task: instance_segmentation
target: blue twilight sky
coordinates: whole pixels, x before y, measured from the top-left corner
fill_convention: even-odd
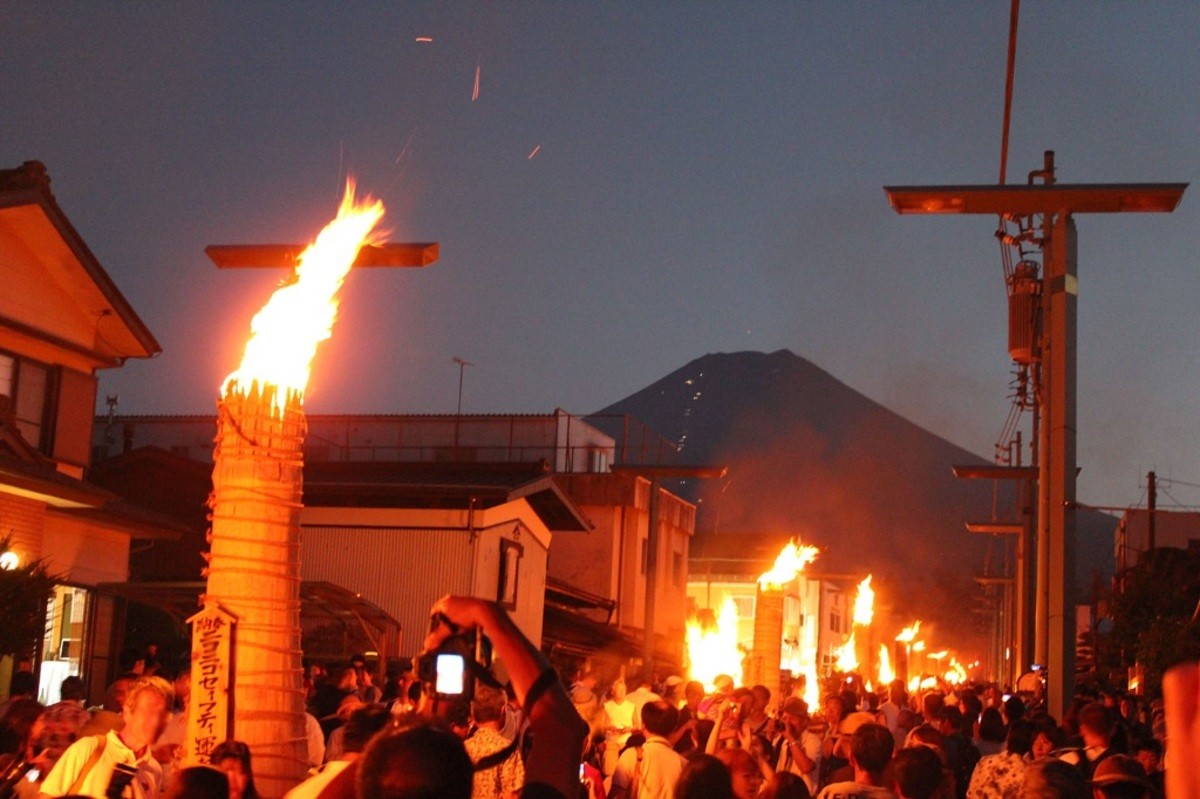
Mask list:
[[[1007,412],[1006,310],[993,218],[899,217],[885,203],[883,184],[995,183],[998,169],[1009,2],[67,3],[0,4],[1,167],[36,158],[47,163],[60,204],[163,346],[163,355],[104,377],[100,393],[118,393],[124,414],[211,411],[220,381],[235,366],[251,315],[281,276],[267,271],[220,272],[202,254],[207,243],[309,241],[332,215],[347,172],[385,202],[393,240],[440,241],[441,261],[431,269],[353,273],[333,340],[319,356],[307,403],[314,412],[453,412],[458,384],[454,355],[469,359],[463,405],[466,412],[588,412],[620,399],[704,353],[790,348],[862,392],[968,449],[989,457]],[[1098,505],[1137,504],[1148,469],[1181,482],[1165,486],[1182,504],[1200,504],[1199,484],[1200,202],[1194,185],[1174,215],[1080,216],[1079,423],[1080,499]],[[1009,176],[1018,183],[1054,148],[1061,182],[1194,182],[1200,169],[1200,3],[1028,2],[1022,7]]]

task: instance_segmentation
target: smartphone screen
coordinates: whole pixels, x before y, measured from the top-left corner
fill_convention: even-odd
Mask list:
[[[463,693],[464,685],[464,675],[465,665],[463,655],[443,653],[436,656],[436,676],[435,689],[436,693],[444,695],[458,695]]]

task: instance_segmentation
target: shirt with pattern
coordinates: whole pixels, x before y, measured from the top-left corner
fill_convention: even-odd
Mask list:
[[[967,799],[1020,799],[1026,763],[1021,756],[1007,751],[999,754],[982,757],[974,769],[966,794]]]
[[[507,759],[489,769],[475,772],[471,799],[495,799],[507,793],[514,793],[520,790],[524,783],[524,767],[518,750],[514,749]],[[487,727],[481,727],[463,742],[468,755],[473,763],[510,745],[510,741],[499,732]]]

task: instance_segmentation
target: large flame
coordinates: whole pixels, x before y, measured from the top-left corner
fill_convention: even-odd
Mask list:
[[[853,630],[843,646],[838,652],[837,660],[835,665],[836,669],[844,673],[849,673],[858,668],[859,664],[856,652],[856,631]]]
[[[714,680],[718,675],[725,674],[733,678],[735,685],[742,685],[742,656],[738,646],[738,615],[736,606],[732,598],[727,596],[723,603],[714,628],[705,628],[698,619],[692,618],[687,621],[685,634],[690,678],[701,682],[709,693],[715,689]]]
[[[910,626],[905,628],[895,637],[895,641],[903,643],[909,643],[913,642],[919,630],[921,622],[917,620]]]
[[[361,247],[371,241],[372,231],[384,214],[383,203],[369,198],[356,202],[353,181],[349,181],[336,217],[300,255],[294,279],[277,289],[251,322],[251,335],[239,367],[225,379],[222,395],[236,389],[245,393],[254,382],[277,387],[276,406],[281,408],[289,394],[303,395],[308,381],[310,365],[319,343],[330,337],[338,306],[336,296]]]
[[[890,661],[890,654],[888,646],[881,643],[879,653],[878,681],[881,686],[889,686],[896,679],[896,675]]]
[[[794,539],[787,544],[777,557],[772,568],[758,577],[758,584],[765,589],[779,589],[794,580],[807,564],[811,563],[819,554],[819,548],[800,544]]]
[[[966,671],[956,658],[951,657],[949,667],[944,675],[944,679],[948,684],[955,685],[959,685],[966,682],[967,678]]]
[[[874,614],[874,600],[875,592],[871,587],[872,575],[868,575],[858,586],[853,613],[853,623],[856,625],[869,626],[872,622]]]

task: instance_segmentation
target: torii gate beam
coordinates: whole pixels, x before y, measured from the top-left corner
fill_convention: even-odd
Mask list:
[[[975,214],[1041,216],[1043,261],[1040,313],[1036,328],[1041,360],[1039,441],[1038,520],[1035,661],[1047,667],[1047,709],[1055,718],[1063,718],[1073,698],[1075,627],[1073,591],[1076,493],[1076,355],[1077,277],[1074,213],[1173,212],[1188,184],[1099,184],[1055,185],[1053,151],[1045,152],[1045,169],[1031,174],[1030,185],[884,187],[891,205],[899,214]],[[1046,183],[1033,185],[1034,176],[1042,176]]]

